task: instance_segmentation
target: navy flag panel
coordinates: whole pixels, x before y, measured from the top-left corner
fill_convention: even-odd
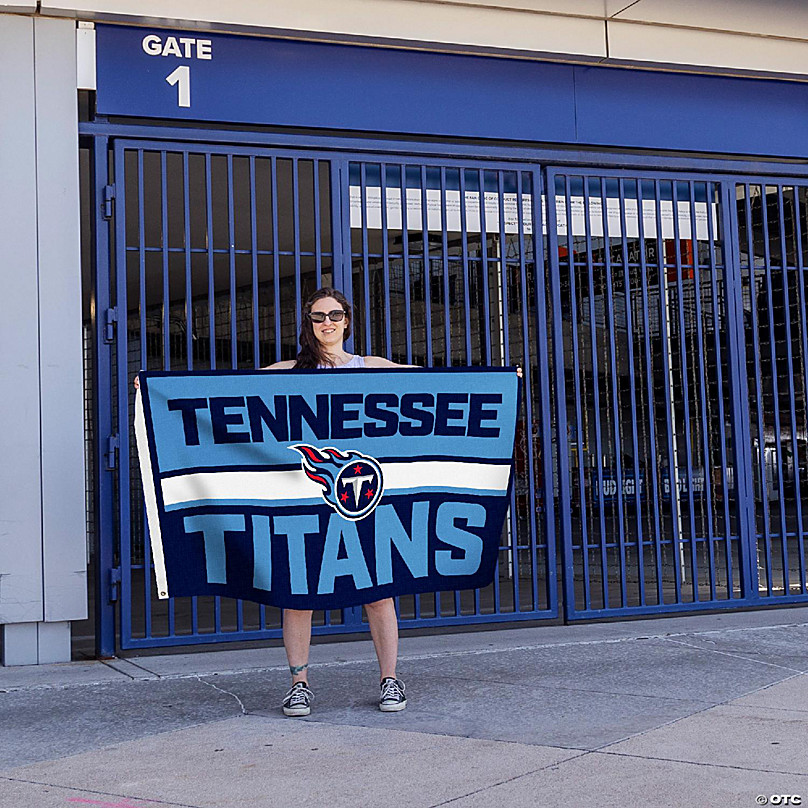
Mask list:
[[[219,595],[296,609],[334,609],[411,593],[484,587],[492,581],[509,499],[520,383],[514,368],[454,368],[448,369],[143,372],[136,401],[135,428],[159,596]]]

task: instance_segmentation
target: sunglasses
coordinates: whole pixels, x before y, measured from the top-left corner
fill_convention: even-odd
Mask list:
[[[338,322],[342,321],[345,315],[345,311],[342,309],[336,309],[329,312],[309,312],[308,315],[312,322],[319,323],[323,323],[327,317],[331,322]]]

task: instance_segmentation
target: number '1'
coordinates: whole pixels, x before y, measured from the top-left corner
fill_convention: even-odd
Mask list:
[[[178,107],[191,107],[190,92],[190,68],[186,64],[177,68],[165,78],[170,86],[178,85]]]

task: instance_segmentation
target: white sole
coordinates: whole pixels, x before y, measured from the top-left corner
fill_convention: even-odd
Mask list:
[[[379,705],[380,711],[385,712],[395,712],[403,710],[406,708],[407,704],[406,700],[402,702],[394,704],[386,705]]]
[[[311,713],[311,708],[291,708],[283,707],[283,711],[286,716],[291,717],[297,717],[306,716]]]

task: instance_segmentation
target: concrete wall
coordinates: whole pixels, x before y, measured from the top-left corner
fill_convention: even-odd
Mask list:
[[[69,621],[86,618],[86,553],[83,430],[81,282],[79,240],[75,24],[71,21],[0,14],[0,191],[0,214],[5,252],[0,268],[0,391],[0,606],[4,664],[27,664],[70,659]]]
[[[43,0],[40,13],[86,20],[103,20],[175,27],[199,27],[222,30],[302,36],[328,40],[387,43],[454,50],[617,64],[662,65],[669,69],[700,69],[756,75],[785,75],[803,79],[808,71],[808,5],[802,0],[617,0],[381,0],[243,0],[224,4],[218,0],[110,0]]]

